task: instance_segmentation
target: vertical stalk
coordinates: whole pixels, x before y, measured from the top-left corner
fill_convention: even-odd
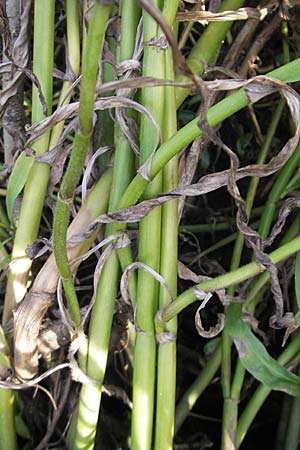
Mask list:
[[[131,450],[150,450],[152,441],[155,380],[155,368],[156,348],[154,332],[154,317],[158,304],[158,284],[150,274],[140,270],[138,274],[137,292],[136,321],[137,334],[135,343],[134,358],[133,389],[133,404],[131,434]],[[157,208],[139,223],[139,260],[159,272],[160,258],[161,224],[161,208]],[[165,59],[164,50],[160,49],[155,41],[153,46],[146,43],[152,40],[157,41],[162,33],[156,23],[147,13],[143,12],[143,30],[145,43],[143,65],[143,76],[151,76],[161,78],[165,78]],[[164,88],[156,87],[142,89],[141,102],[155,117],[159,124],[163,124],[164,100]],[[140,136],[140,163],[144,163],[150,154],[155,144],[155,134],[151,122],[144,115],[141,119]],[[162,177],[160,172],[146,189],[143,195],[143,199],[148,199],[153,197],[162,190]],[[160,6],[156,0],[155,6]]]
[[[74,0],[66,0],[66,10],[67,32],[67,40],[68,60],[72,76],[77,77],[79,73],[80,61],[80,41],[79,18],[78,1]],[[74,80],[68,80],[63,83],[58,104],[63,105],[69,104],[72,94],[71,92],[67,97],[66,95]],[[57,143],[62,133],[65,121],[61,121],[52,129],[49,148],[53,148]]]
[[[98,62],[101,52],[108,18],[110,11],[110,5],[104,5],[96,2],[92,8],[88,29],[87,39],[84,51],[82,67],[82,74],[79,109],[79,130],[75,136],[74,143],[68,167],[63,178],[58,198],[54,219],[54,229],[53,233],[54,251],[57,265],[63,284],[68,305],[72,319],[78,328],[80,324],[80,314],[78,301],[72,279],[72,274],[68,262],[66,243],[67,229],[69,221],[70,207],[74,191],[80,178],[87,153],[93,127],[92,118],[94,106],[94,97],[98,67]]]
[[[160,343],[158,349],[157,376],[156,415],[155,436],[155,449],[160,450],[172,450],[173,445],[175,405],[176,381],[176,347],[177,317],[166,325],[166,331],[172,334],[175,339],[170,342]],[[175,298],[177,294],[177,270],[178,248],[178,201],[174,200],[163,205],[162,210],[161,243],[161,252],[160,273],[164,278],[171,290],[172,294]],[[165,95],[164,120],[162,134],[164,142],[175,133],[177,128],[175,91],[174,87],[165,87]],[[162,173],[163,179],[163,183],[162,188],[165,193],[174,189],[178,186],[178,158],[176,154],[163,169]],[[174,70],[171,50],[169,48],[165,54],[166,64],[165,78],[169,79],[174,79]],[[178,2],[171,1],[165,1],[163,12],[168,21],[168,16],[175,17],[178,5]],[[170,299],[164,287],[160,285],[159,292],[159,307],[161,308]]]
[[[14,406],[14,392],[10,389],[0,388],[0,450],[17,450],[17,439],[15,427]],[[7,376],[7,370],[11,370],[11,367],[9,355],[9,350],[2,327],[0,325],[0,363],[1,371],[0,375],[4,380]]]
[[[26,255],[26,249],[37,237],[49,175],[49,165],[45,163],[34,162],[25,187],[19,218],[16,231],[12,255],[12,261],[11,268],[9,273],[3,315],[3,324],[11,317],[13,308],[22,300],[26,292],[26,288],[28,276],[31,265],[31,261]],[[34,19],[34,38],[33,61],[33,71],[39,80],[49,114],[51,113],[52,99],[53,61],[54,29],[54,10],[55,4],[54,0],[40,0],[35,2]],[[41,102],[40,102],[37,89],[33,85],[32,98],[32,123],[37,122],[44,118]],[[40,155],[48,150],[50,132],[47,132],[33,144],[33,148],[36,154]]]
[[[119,265],[116,254],[114,251],[105,263],[98,283],[95,304],[92,312],[89,330],[87,368],[87,375],[98,381],[96,386],[84,384],[81,389],[77,423],[73,449],[93,449],[101,400],[101,392],[107,361],[109,341],[118,283]],[[112,189],[110,194],[109,211],[115,210],[124,191],[129,183],[133,173],[134,156],[127,140],[118,125],[116,132],[117,139],[114,160]],[[122,23],[121,30],[126,30],[126,34],[121,32],[120,55],[120,61],[132,58],[135,41],[135,34],[139,18],[139,11],[135,0],[126,0],[121,3],[121,17]],[[105,233],[109,236],[111,229],[110,225]]]

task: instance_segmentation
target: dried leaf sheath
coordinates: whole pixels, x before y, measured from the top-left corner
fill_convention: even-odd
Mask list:
[[[41,324],[45,314],[54,299],[59,276],[57,267],[53,253],[48,259],[37,276],[29,293],[21,304],[14,316],[14,361],[16,374],[23,379],[31,379],[37,374],[38,364],[38,344],[37,339]],[[109,192],[111,181],[111,171],[108,171],[100,180],[97,185],[88,197],[86,204],[83,205],[76,217],[68,229],[68,239],[75,235],[81,234],[90,224],[95,216],[107,209]],[[95,233],[88,239],[68,249],[68,257],[70,261],[86,251],[93,241],[99,231],[95,229]],[[75,271],[77,266],[72,264],[71,269]]]

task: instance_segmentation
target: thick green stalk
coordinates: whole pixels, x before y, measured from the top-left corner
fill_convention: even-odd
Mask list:
[[[155,380],[155,368],[156,348],[154,332],[154,318],[158,304],[158,282],[148,273],[140,269],[138,273],[136,315],[136,326],[138,330],[135,343],[134,358],[133,389],[133,403],[131,433],[131,450],[150,450],[152,441]],[[138,253],[140,261],[158,272],[160,267],[161,217],[161,208],[157,208],[141,221],[139,228],[139,246]],[[158,45],[146,45],[144,49],[143,68],[143,76],[165,78],[165,50],[159,48]],[[159,124],[163,125],[164,103],[164,88],[160,87],[142,89],[141,102],[155,117]],[[155,132],[149,119],[143,115],[141,119],[140,134],[140,159],[143,164],[150,154],[155,144]],[[156,23],[147,13],[143,12],[143,25],[144,41],[147,42],[151,39],[158,39],[162,34]],[[159,172],[145,191],[143,197],[144,199],[151,198],[162,191],[162,176]],[[159,6],[157,1],[155,6]]]
[[[32,261],[26,255],[26,248],[33,243],[37,236],[46,192],[50,166],[45,163],[34,162],[25,186],[15,237],[12,255],[12,264],[9,274],[2,321],[4,323],[11,317],[13,308],[22,300],[26,292],[27,281]],[[33,71],[39,80],[49,115],[51,113],[52,101],[53,61],[54,31],[54,10],[55,4],[54,0],[41,0],[35,2],[34,17],[34,38],[33,61]],[[45,117],[36,87],[33,85],[32,96],[32,123],[40,121]],[[32,146],[36,154],[40,155],[48,150],[50,132],[46,132]]]
[[[168,322],[165,330],[173,334],[175,341],[160,343],[158,350],[157,377],[155,443],[154,449],[158,450],[172,450],[173,446],[174,421],[175,411],[176,377],[176,345],[177,319]],[[161,252],[160,273],[167,283],[171,290],[174,299],[177,294],[177,271],[178,249],[178,201],[174,200],[163,205],[162,210]],[[172,86],[165,89],[165,104],[163,130],[163,140],[165,140],[174,134],[177,128],[176,113],[175,90]],[[177,188],[178,184],[178,158],[176,154],[163,169],[163,191],[166,192]],[[166,53],[166,79],[174,79],[174,74],[172,56],[170,49]],[[159,307],[161,307],[169,301],[169,296],[164,287],[160,285],[159,294]],[[171,2],[175,10],[177,10],[177,4],[172,0],[165,3],[165,9]]]
[[[89,331],[89,344],[87,366],[87,374],[98,382],[96,386],[84,385],[81,389],[77,424],[76,425],[74,449],[92,449],[96,432],[100,406],[102,384],[106,368],[111,327],[118,285],[119,263],[114,251],[105,264],[98,283],[95,304],[91,316]],[[127,140],[118,126],[115,134],[117,139],[113,170],[113,179],[109,207],[110,212],[115,210],[119,201],[131,178],[133,173],[134,156]],[[121,29],[127,30],[126,34],[122,33],[120,47],[120,61],[130,59],[134,50],[135,34],[140,14],[135,0],[128,0],[121,5]],[[107,227],[106,235],[110,234],[111,227]]]
[[[187,62],[192,72],[200,76],[203,74],[204,70],[203,61],[210,65],[214,64],[218,56],[219,50],[224,40],[227,33],[232,25],[233,21],[226,21],[224,22],[213,22],[208,25],[201,35],[201,37],[192,50],[187,60]],[[224,0],[219,10],[220,12],[228,10],[235,10],[241,7],[245,1],[241,0]],[[188,95],[190,91],[189,89],[184,89],[178,88],[176,91],[176,103],[178,108]],[[176,81],[189,81],[187,77],[181,75],[176,77]]]
[[[71,70],[71,74],[74,78],[78,77],[80,65],[80,39],[79,20],[78,1],[74,0],[67,0],[66,3],[67,36],[68,62]],[[66,95],[71,86],[74,79],[69,81],[64,81],[60,94],[58,105],[64,105],[69,104],[72,94]],[[53,148],[57,143],[63,131],[65,121],[61,121],[52,129],[49,148]]]
[[[17,450],[17,439],[15,427],[14,406],[14,392],[10,389],[0,388],[0,450]],[[6,379],[8,370],[11,370],[11,365],[9,355],[9,350],[2,327],[0,325],[0,366],[1,370],[0,374],[1,378]]]
[[[68,262],[66,246],[66,234],[69,221],[70,207],[74,191],[81,176],[88,149],[93,126],[92,120],[94,105],[94,95],[95,91],[99,57],[102,49],[107,22],[110,11],[110,5],[104,5],[96,2],[91,11],[91,17],[89,22],[87,39],[83,56],[82,71],[79,111],[79,130],[75,136],[74,143],[68,167],[62,180],[54,218],[54,229],[53,233],[54,251],[57,264],[64,288],[71,316],[76,326],[80,326],[80,314],[78,301],[72,279],[72,274]]]

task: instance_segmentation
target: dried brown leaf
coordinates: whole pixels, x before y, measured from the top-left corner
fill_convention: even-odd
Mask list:
[[[189,11],[181,12],[177,13],[176,18],[177,21],[200,21],[213,22],[239,20],[246,20],[251,19],[264,20],[267,15],[274,11],[274,10],[277,5],[274,3],[263,8],[259,9],[247,7],[242,8],[232,11],[224,11],[216,13],[211,12],[207,11]]]
[[[29,59],[28,36],[28,27],[30,15],[31,5],[31,0],[23,0],[22,3],[23,8],[20,22],[21,26],[19,34],[17,38],[11,47],[11,51],[9,57],[11,61],[9,64],[9,71],[11,71],[12,75],[12,79],[10,83],[0,92],[0,110],[5,106],[8,99],[17,93],[17,90],[22,78],[22,70],[26,68]],[[6,70],[8,67],[8,65],[6,65]]]
[[[145,271],[151,275],[154,278],[165,288],[169,295],[169,301],[173,301],[173,297],[170,289],[165,279],[157,272],[149,266],[141,262],[134,262],[127,266],[122,275],[120,283],[120,288],[121,294],[124,300],[127,304],[131,304],[128,293],[128,282],[130,273],[136,270],[140,269]]]
[[[195,326],[200,336],[206,338],[212,338],[216,336],[223,330],[225,323],[225,318],[224,314],[220,313],[217,314],[218,321],[217,322],[215,326],[211,327],[210,328],[209,330],[205,330],[203,327],[200,314],[200,308],[198,308],[198,309],[195,316]]]
[[[79,102],[75,102],[70,104],[59,107],[57,109],[54,113],[40,122],[32,124],[30,127],[27,127],[27,132],[30,136],[26,143],[26,147],[30,147],[35,140],[50,129],[60,122],[77,116],[79,109]],[[160,140],[160,129],[159,125],[151,113],[139,103],[125,97],[117,96],[115,97],[107,97],[97,100],[94,106],[94,110],[101,110],[113,108],[132,108],[146,115],[149,119],[155,128],[157,136],[156,146],[154,150],[158,147]]]

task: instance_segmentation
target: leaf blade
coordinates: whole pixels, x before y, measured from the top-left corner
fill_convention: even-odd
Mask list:
[[[275,359],[271,357],[262,343],[254,335],[246,324],[240,317],[233,313],[229,315],[227,322],[229,332],[238,351],[240,360],[245,369],[270,389],[282,391],[290,395],[297,396],[300,392],[300,378],[279,364]]]
[[[10,223],[13,223],[13,206],[16,199],[24,187],[29,174],[31,169],[34,162],[34,156],[26,156],[26,152],[22,152],[16,161],[8,182],[6,200],[6,205],[7,213]]]

